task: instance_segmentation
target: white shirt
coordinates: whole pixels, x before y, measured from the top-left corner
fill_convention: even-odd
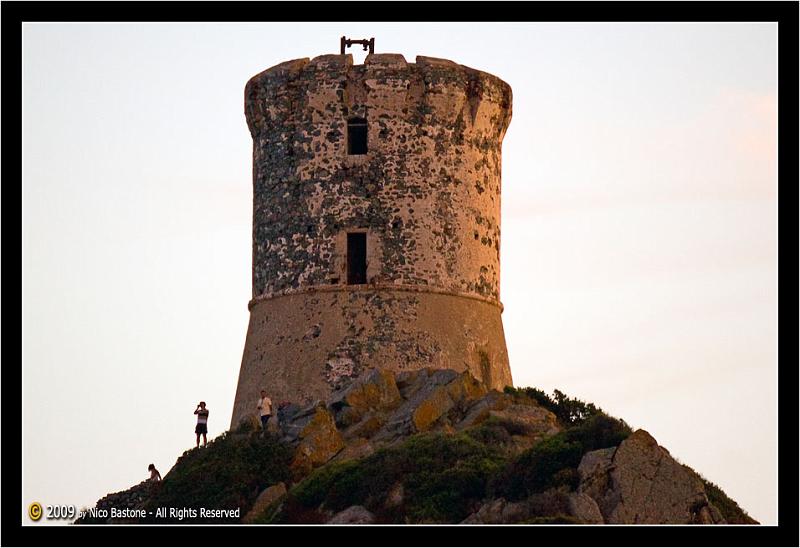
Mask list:
[[[272,403],[269,397],[265,396],[259,400],[258,407],[261,416],[267,415],[271,415],[272,407]]]

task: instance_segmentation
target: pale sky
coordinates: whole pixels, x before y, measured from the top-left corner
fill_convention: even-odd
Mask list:
[[[151,461],[164,475],[182,452],[194,446],[194,407],[201,398],[208,403],[210,439],[229,425],[245,337],[251,291],[252,145],[243,114],[243,90],[248,78],[278,62],[338,52],[340,36],[376,38],[376,52],[441,57],[497,75],[513,88],[513,117],[503,145],[501,279],[504,327],[515,385],[564,390],[650,432],[673,456],[716,483],[759,522],[776,524],[777,392],[776,26],[772,24],[307,24],[25,24],[23,30],[23,516],[30,502],[91,506],[100,497],[144,480]],[[354,48],[354,62],[362,63],[365,53]]]

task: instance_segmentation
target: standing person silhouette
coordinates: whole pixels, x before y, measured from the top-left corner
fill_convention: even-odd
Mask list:
[[[263,431],[267,431],[267,425],[272,413],[272,401],[267,395],[266,390],[261,390],[261,397],[258,402],[257,407],[259,413]]]
[[[205,402],[201,401],[198,405],[194,412],[194,414],[198,415],[198,419],[195,431],[196,435],[196,447],[199,447],[200,443],[200,436],[202,433],[203,439],[203,445],[206,446],[207,440],[207,424],[209,412],[206,408]]]

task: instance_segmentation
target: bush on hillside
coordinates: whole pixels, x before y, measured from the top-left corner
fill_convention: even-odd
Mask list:
[[[244,430],[240,433],[225,433],[210,442],[208,446],[189,450],[182,455],[160,484],[158,490],[146,505],[148,510],[155,511],[157,507],[188,508],[240,509],[240,519],[245,514],[261,491],[270,485],[289,479],[289,464],[292,453],[290,448],[274,436]],[[211,522],[215,523],[234,522],[239,520],[201,519],[157,519],[153,516],[147,519],[154,523],[176,522]]]
[[[560,391],[555,389],[551,398],[547,393],[539,389],[531,387],[519,388],[505,387],[504,392],[518,398],[522,397],[531,399],[543,407],[553,412],[560,421],[566,426],[574,426],[580,424],[593,416],[603,413],[602,410],[591,403],[587,403],[575,398],[570,398]]]
[[[577,469],[584,454],[593,450],[616,446],[632,433],[631,429],[624,421],[610,417],[604,414],[595,414],[579,424],[548,438],[514,458],[492,482],[490,491],[496,496],[502,496],[510,500],[521,500],[535,493],[539,493],[547,489],[563,486],[573,490],[578,486],[579,480]]]
[[[361,460],[331,463],[314,472],[291,490],[282,512],[274,520],[278,522],[299,522],[310,517],[323,518],[316,510],[320,505],[325,510],[335,513],[353,505],[362,505],[375,514],[380,522],[396,522],[405,519],[413,523],[430,522],[457,523],[466,518],[485,495],[487,481],[503,467],[505,461],[499,451],[462,434],[417,434],[398,446],[381,449],[374,454]],[[403,485],[404,496],[401,508],[386,510],[384,504],[390,492],[398,483]]]
[[[715,484],[701,477],[704,485],[705,491],[710,503],[718,509],[727,523],[732,524],[753,524],[757,522],[742,509],[736,502],[731,499]]]

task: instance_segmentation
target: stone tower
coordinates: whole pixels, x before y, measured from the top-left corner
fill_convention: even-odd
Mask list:
[[[350,53],[287,61],[254,76],[245,87],[245,115],[253,140],[253,256],[251,313],[231,424],[253,413],[261,388],[275,401],[323,399],[344,380],[375,366],[401,371],[426,367],[466,370],[496,389],[512,384],[502,323],[499,281],[501,144],[512,114],[511,86],[494,76],[447,60],[419,56],[410,64],[399,54],[369,54],[363,65],[354,65]]]

